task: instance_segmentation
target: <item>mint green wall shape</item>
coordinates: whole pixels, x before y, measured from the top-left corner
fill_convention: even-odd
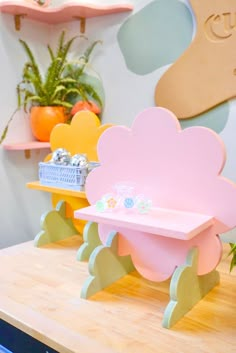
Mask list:
[[[215,270],[205,275],[199,276],[197,275],[198,253],[198,248],[192,248],[187,256],[186,263],[176,269],[172,277],[170,285],[170,301],[164,313],[163,321],[162,325],[166,328],[170,328],[171,327],[188,312],[189,312],[194,305],[199,301],[215,286],[219,283],[219,273]]]
[[[135,14],[130,16],[121,27],[118,33],[118,42],[126,63],[128,69],[133,72],[139,75],[143,75],[148,74],[161,67],[175,61],[185,50],[191,44],[193,29],[192,16],[186,5],[177,0],[157,0],[152,2]]]
[[[76,257],[78,261],[85,261],[89,260],[90,255],[97,246],[101,245],[101,243],[98,232],[98,227],[97,223],[92,222],[88,222],[85,226],[83,232],[83,238],[84,242],[80,247],[77,253]]]
[[[108,286],[124,276],[134,270],[134,267],[132,262],[130,256],[120,256],[117,254],[118,242],[118,234],[115,232],[111,232],[109,236],[107,241],[106,246],[102,245],[98,246],[92,253],[89,259],[89,271],[90,275],[85,282],[82,288],[81,295],[82,298],[86,299],[90,297]]]
[[[44,213],[41,217],[40,223],[42,230],[36,236],[34,240],[34,245],[37,247],[68,238],[69,237],[78,234],[77,230],[74,226],[72,220],[66,217],[66,204],[64,201],[60,201],[54,210]]]
[[[222,104],[221,104],[214,108],[202,114],[189,119],[180,120],[180,123],[182,128],[186,128],[192,126],[202,126],[207,127],[213,130],[218,133],[220,133],[225,127],[227,123],[229,114],[229,104],[230,103],[226,102]]]

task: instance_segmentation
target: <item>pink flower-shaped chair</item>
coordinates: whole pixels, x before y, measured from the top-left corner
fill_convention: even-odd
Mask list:
[[[97,150],[101,166],[90,173],[86,186],[86,196],[92,206],[75,211],[75,217],[98,223],[98,233],[102,244],[94,249],[91,245],[93,236],[83,246],[83,250],[90,248],[90,276],[83,287],[82,296],[87,298],[130,271],[134,268],[146,278],[152,281],[162,281],[172,277],[170,287],[170,301],[164,313],[163,326],[170,327],[177,321],[219,281],[219,276],[215,269],[222,256],[222,247],[218,234],[236,227],[236,185],[220,175],[226,159],[226,155],[223,143],[217,134],[209,129],[201,127],[193,127],[182,130],[176,117],[168,109],[152,107],[138,114],[131,128],[115,126],[105,131],[99,139]],[[133,195],[143,195],[152,202],[152,206],[143,213],[120,204],[118,208],[101,210],[96,206],[108,193],[114,194],[114,187],[120,183],[133,186]],[[105,262],[112,262],[114,271],[105,270],[111,268]]]

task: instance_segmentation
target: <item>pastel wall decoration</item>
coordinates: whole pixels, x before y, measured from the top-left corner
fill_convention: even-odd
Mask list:
[[[182,128],[185,128],[193,126],[203,126],[211,129],[218,133],[222,132],[227,124],[229,115],[230,107],[230,106],[229,102],[225,102],[199,115],[186,119],[180,119],[180,123]]]
[[[119,235],[118,254],[122,256],[131,255],[135,268],[146,278],[157,281],[167,279],[172,275],[175,268],[184,262],[188,252],[193,247],[199,248],[198,275],[203,275],[212,271],[220,261],[221,255],[221,243],[217,235],[236,226],[236,186],[220,175],[224,165],[226,157],[223,143],[217,134],[207,128],[199,127],[194,127],[182,130],[178,121],[174,114],[163,108],[149,108],[138,115],[130,129],[125,127],[119,126],[112,127],[103,133],[98,143],[98,155],[101,166],[89,174],[86,186],[86,194],[89,202],[92,206],[75,212],[76,217],[88,220],[92,220],[99,223],[99,233],[101,241],[105,244],[110,233],[115,228]],[[117,183],[122,181],[133,182],[138,194],[151,195],[153,211],[145,215],[131,214],[122,211],[106,213],[97,212],[94,205]],[[168,253],[168,261],[165,260]]]
[[[200,114],[236,96],[235,82],[236,78],[236,58],[234,48],[235,38],[236,34],[235,29],[235,21],[236,5],[234,0],[215,0],[214,2],[210,0],[190,0],[194,14],[196,18],[196,34],[194,39],[190,46],[176,62],[166,71],[157,84],[155,92],[155,99],[156,105],[168,108],[175,113],[178,118],[183,119],[189,118]]]
[[[121,26],[117,36],[118,42],[126,64],[128,69],[134,73],[140,75],[146,75],[163,66],[171,63],[176,60],[191,43],[193,28],[192,17],[190,12],[185,4],[177,0],[157,0],[149,3],[136,13],[130,16]]]

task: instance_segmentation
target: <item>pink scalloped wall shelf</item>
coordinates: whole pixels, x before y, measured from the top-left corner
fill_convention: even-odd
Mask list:
[[[50,143],[48,142],[30,141],[26,142],[18,143],[7,143],[3,144],[3,148],[7,150],[26,150],[41,149],[50,148]]]
[[[15,16],[18,15],[42,22],[50,24],[57,24],[74,20],[80,18],[88,18],[122,12],[132,11],[133,5],[129,2],[120,4],[102,5],[87,3],[89,4],[80,4],[73,1],[54,8],[47,6],[40,6],[36,4],[21,0],[23,1],[7,1],[0,3],[0,12],[11,14]]]

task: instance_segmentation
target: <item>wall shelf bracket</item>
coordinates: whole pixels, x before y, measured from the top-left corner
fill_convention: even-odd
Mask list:
[[[85,17],[75,16],[74,15],[74,19],[79,20],[80,22],[80,33],[83,34],[85,33],[86,27],[86,19]]]
[[[16,31],[19,31],[21,28],[21,18],[23,18],[27,15],[23,14],[15,14],[14,19],[15,27]]]
[[[30,149],[26,149],[24,152],[25,156],[26,159],[30,159],[31,157],[31,150]]]

